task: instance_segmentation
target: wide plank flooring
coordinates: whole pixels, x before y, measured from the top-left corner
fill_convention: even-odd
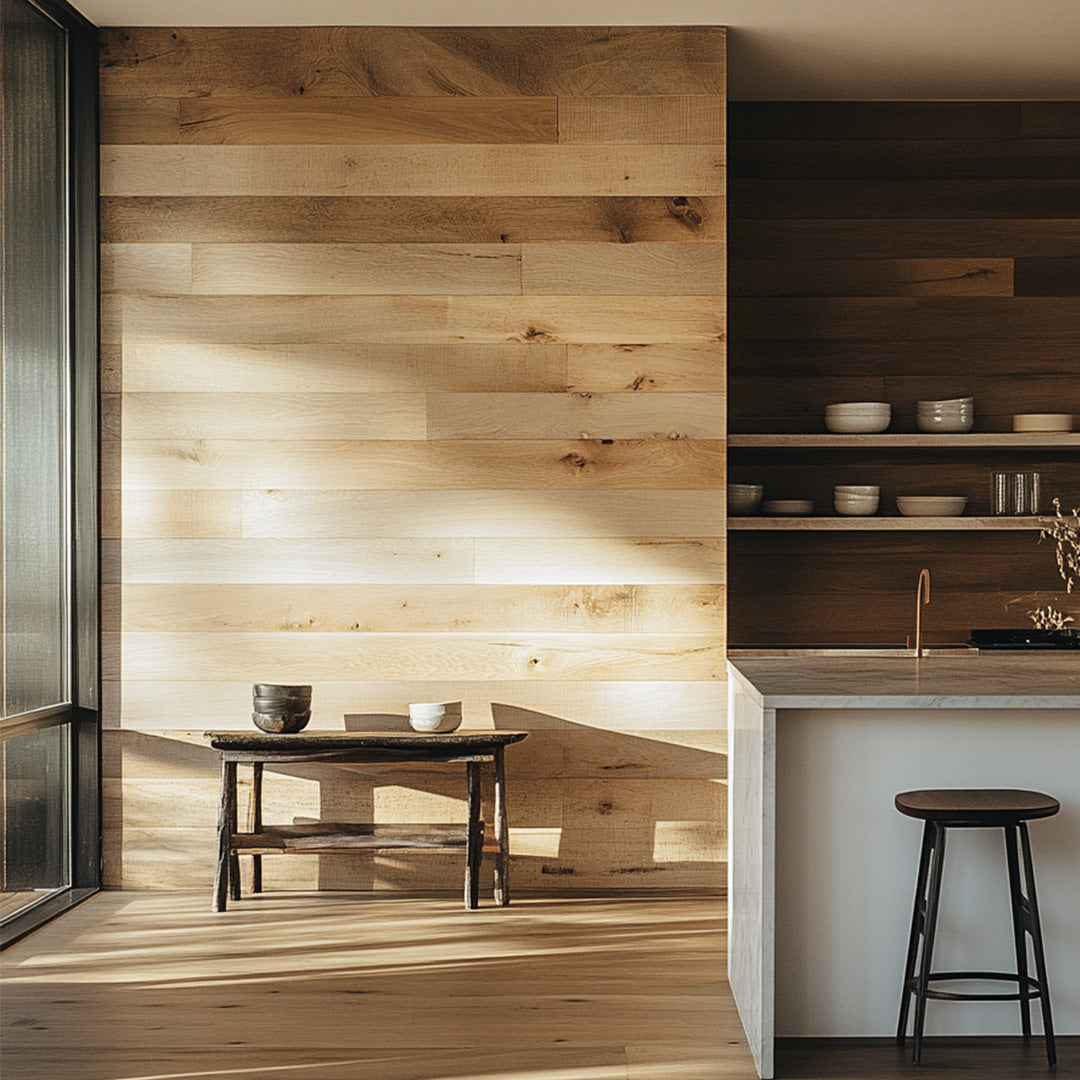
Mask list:
[[[5,952],[0,961],[0,1072],[5,1080],[473,1080],[754,1080],[756,1074],[725,978],[726,902],[712,896],[627,894],[518,896],[510,908],[462,909],[459,897],[411,897],[335,892],[262,894],[214,916],[204,892],[104,892]],[[888,1039],[779,1041],[776,1076],[793,1080],[1005,1080],[1048,1076],[1041,1039],[928,1039],[921,1069]],[[1080,1077],[1080,1037],[1058,1038],[1058,1077]]]
[[[270,1080],[702,1080],[712,1077],[752,1080],[755,1072],[725,979],[725,908],[720,898],[629,896],[518,897],[509,908],[462,909],[460,899],[338,893],[263,893],[214,916],[205,892],[105,892],[3,953],[0,987],[0,1070],[5,1080],[169,1080],[199,1077],[255,1077]]]

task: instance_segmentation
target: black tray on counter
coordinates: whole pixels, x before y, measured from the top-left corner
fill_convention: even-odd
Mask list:
[[[969,644],[980,649],[1023,649],[1032,650],[1080,648],[1080,630],[1072,627],[1058,630],[1016,629],[990,629],[972,630]]]

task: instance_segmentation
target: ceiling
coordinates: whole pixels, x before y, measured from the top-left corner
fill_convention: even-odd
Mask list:
[[[729,95],[734,100],[938,100],[1080,100],[1080,2],[1076,0],[812,0],[682,0],[677,11],[659,7],[654,0],[419,0],[399,0],[393,5],[366,0],[73,0],[74,6],[101,26],[348,25],[726,25],[729,29]]]

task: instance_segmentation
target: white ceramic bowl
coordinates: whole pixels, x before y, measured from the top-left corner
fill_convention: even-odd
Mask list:
[[[888,403],[874,402],[854,402],[828,405],[825,411],[825,426],[831,433],[876,433],[884,431],[891,421],[891,407]]]
[[[762,485],[728,484],[727,489],[727,512],[734,516],[751,515],[757,513],[760,508],[764,490]]]
[[[813,502],[809,500],[767,500],[762,503],[762,509],[765,514],[775,516],[807,516],[813,513]]]
[[[409,722],[414,731],[427,733],[445,733],[455,731],[462,723],[462,702],[426,703],[409,703]]]
[[[936,401],[918,401],[916,412],[916,423],[919,430],[926,432],[957,433],[970,431],[973,426],[974,417],[973,398],[961,398]]]
[[[879,495],[846,495],[838,492],[834,497],[834,507],[837,513],[842,516],[870,516],[877,512],[879,505]]]
[[[940,517],[959,516],[963,513],[968,501],[965,496],[897,496],[897,506],[901,515],[915,517]]]
[[[876,485],[837,485],[834,489],[834,494],[857,495],[871,495],[876,496],[880,494],[880,488]]]
[[[1013,432],[1070,432],[1073,428],[1074,418],[1073,414],[1015,414],[1013,418]]]

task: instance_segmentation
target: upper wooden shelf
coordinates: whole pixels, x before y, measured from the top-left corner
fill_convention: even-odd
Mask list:
[[[1080,433],[1050,433],[979,432],[956,434],[932,434],[922,433],[900,434],[837,434],[827,433],[805,434],[728,434],[727,441],[729,447],[865,448],[869,447],[896,448],[1032,449],[1053,448],[1080,449]]]
[[[728,516],[728,530],[845,531],[933,531],[1000,530],[1035,530],[1047,527],[1053,519],[1034,517],[876,517],[777,517],[755,516],[742,517]]]

